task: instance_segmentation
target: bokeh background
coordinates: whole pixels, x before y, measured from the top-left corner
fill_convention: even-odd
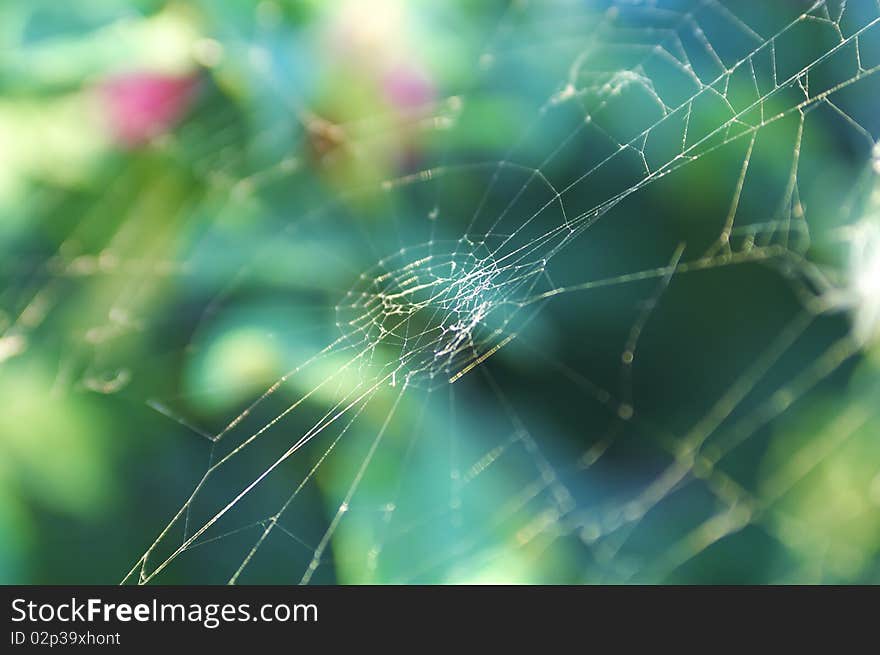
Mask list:
[[[339,337],[336,306],[364,272],[387,254],[428,242],[441,250],[476,225],[495,226],[524,246],[562,222],[556,206],[527,223],[536,208],[660,117],[654,98],[627,91],[630,80],[589,71],[627,70],[678,30],[691,52],[707,51],[683,16],[703,3],[557,2],[189,2],[85,0],[74,4],[34,0],[0,5],[0,581],[8,583],[116,583],[124,578],[212,465],[305,394],[314,393],[207,483],[148,559],[148,573],[334,406],[359,376],[335,353],[295,376],[216,443],[211,440],[273,382]],[[274,515],[279,523],[236,581],[279,583],[309,582],[735,583],[880,581],[880,433],[878,419],[877,279],[876,196],[871,147],[880,135],[880,86],[871,71],[880,61],[880,33],[869,28],[860,39],[861,70],[848,46],[812,73],[814,88],[848,82],[828,103],[813,103],[802,123],[795,84],[757,106],[786,116],[760,130],[759,139],[737,138],[618,202],[553,259],[543,288],[613,280],[551,300],[506,327],[518,337],[455,384],[381,388],[338,440],[342,422],[310,441],[150,581],[173,583],[229,581]],[[695,15],[717,57],[733,64],[793,20],[799,25],[773,49],[780,69],[814,61],[877,16],[873,4],[791,2],[727,2]],[[564,196],[572,217],[638,182],[639,157],[609,163]],[[712,251],[736,197],[737,253],[749,239],[774,256],[721,260],[675,275],[626,276],[667,266],[680,244],[683,262],[698,261]],[[687,91],[671,68],[639,68],[665,99]],[[694,125],[734,125],[721,102],[693,108]],[[686,470],[661,496],[651,499],[678,462]],[[758,43],[745,38],[734,17],[755,26]],[[748,80],[731,77],[731,94],[748,94]],[[583,131],[593,113],[606,137]],[[693,65],[705,79],[713,66],[709,56]],[[275,515],[304,480],[293,503]],[[758,57],[756,80],[769,64]]]

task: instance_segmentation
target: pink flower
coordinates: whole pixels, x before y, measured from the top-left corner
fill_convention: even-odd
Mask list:
[[[426,75],[420,71],[410,67],[398,66],[389,71],[383,78],[383,86],[386,97],[393,106],[404,111],[414,109],[425,105],[433,100],[435,93],[433,85]]]
[[[180,120],[189,106],[193,96],[196,82],[195,76],[175,76],[146,72],[133,72],[104,81],[100,87],[101,98],[107,114],[110,132],[115,141],[126,147],[136,147],[169,130]]]

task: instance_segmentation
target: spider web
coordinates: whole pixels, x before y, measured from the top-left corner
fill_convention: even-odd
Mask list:
[[[254,80],[251,92],[276,97],[279,116],[259,117],[242,155],[240,109],[198,115],[155,146],[197,183],[177,192],[177,214],[159,227],[129,216],[97,255],[62,248],[6,338],[22,338],[63,292],[58,280],[99,281],[109,273],[107,320],[85,332],[85,389],[145,401],[166,425],[180,427],[185,462],[203,462],[191,490],[164,521],[154,515],[158,533],[122,581],[301,582],[646,582],[713,579],[704,567],[721,560],[729,580],[750,579],[747,551],[766,557],[763,581],[798,581],[876,577],[880,462],[871,430],[877,376],[870,355],[877,332],[877,72],[880,67],[880,5],[876,1],[756,2],[616,0],[612,2],[512,3],[487,33],[468,89],[410,110],[403,121],[384,115],[332,122],[285,85],[284,66],[250,36],[224,35],[211,45],[224,50],[216,68],[242,66]],[[197,362],[219,356],[211,341],[249,288],[265,292],[282,334],[249,333],[271,361],[232,364],[225,379],[201,379],[184,393],[140,388],[119,336],[147,330],[174,340],[142,310],[177,284],[198,286],[190,328],[170,349]],[[150,203],[141,175],[125,171],[75,228],[82,231],[118,198]],[[379,164],[412,143],[420,144],[422,156],[388,177]],[[240,405],[217,425],[193,408],[230,397]],[[236,221],[269,213],[262,237],[245,243]],[[318,157],[329,193],[317,188],[307,170]],[[499,123],[503,144],[487,143],[486,120]],[[826,492],[845,478],[845,509]],[[178,184],[171,174],[149,181],[157,189]],[[236,381],[254,369],[263,386]],[[176,243],[170,233],[182,223],[187,243]],[[284,334],[283,321],[291,314],[299,331]],[[681,221],[680,206],[701,221]]]

